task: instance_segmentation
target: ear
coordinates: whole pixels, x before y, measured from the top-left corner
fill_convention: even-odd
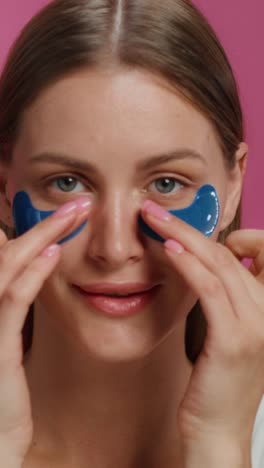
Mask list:
[[[236,152],[236,160],[235,167],[227,174],[228,180],[227,195],[224,212],[221,223],[220,230],[221,232],[228,226],[229,226],[234,219],[241,198],[243,186],[243,182],[246,170],[248,158],[248,146],[245,142],[241,142]]]
[[[9,186],[8,177],[8,170],[6,166],[1,163],[0,164],[0,222],[9,228],[14,228],[14,223],[13,219],[12,210],[11,198],[8,190]]]

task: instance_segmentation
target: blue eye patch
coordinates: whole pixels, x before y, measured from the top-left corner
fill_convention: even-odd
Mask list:
[[[19,236],[25,233],[35,225],[48,217],[53,214],[57,210],[49,211],[42,211],[37,209],[33,206],[30,198],[26,191],[21,191],[16,193],[13,203],[13,215],[15,224],[15,228],[17,236]],[[73,232],[58,242],[58,244],[62,244],[76,236],[85,226],[88,222],[86,221],[81,225]]]
[[[198,230],[207,237],[211,236],[217,225],[220,212],[220,205],[216,190],[213,186],[208,184],[201,187],[198,191],[192,204],[188,208],[173,210],[169,210],[169,213],[179,218]],[[155,240],[162,242],[166,241],[148,226],[140,215],[139,220],[139,224],[141,229],[146,235]]]
[[[212,234],[216,227],[218,222],[220,210],[219,201],[216,190],[210,185],[203,185],[198,191],[192,204],[188,208],[168,211],[173,215],[178,217],[198,230],[208,237]],[[13,212],[16,234],[19,236],[25,233],[35,225],[53,214],[56,210],[50,211],[43,211],[39,210],[34,207],[28,194],[24,190],[16,193],[13,203]],[[138,220],[139,226],[143,233],[155,240],[162,242],[165,240],[156,233],[144,222],[143,218],[139,215]],[[88,221],[86,221],[69,235],[60,240],[57,244],[63,244],[77,235],[86,225]]]

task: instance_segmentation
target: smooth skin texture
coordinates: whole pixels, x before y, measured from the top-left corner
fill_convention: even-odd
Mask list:
[[[200,437],[200,427],[215,428],[215,435],[230,423],[229,417],[218,426],[216,419],[219,409],[212,397],[211,380],[232,374],[232,384],[225,394],[232,399],[241,383],[249,384],[245,375],[244,353],[237,355],[232,370],[224,365],[230,350],[225,346],[229,339],[231,322],[234,337],[237,321],[221,278],[228,268],[222,265],[212,273],[208,265],[208,252],[215,253],[217,236],[234,218],[241,194],[247,158],[247,145],[242,141],[236,153],[237,163],[232,172],[227,171],[213,127],[207,119],[160,78],[142,70],[121,68],[105,70],[99,68],[81,70],[58,81],[42,92],[25,113],[14,151],[13,163],[7,174],[7,191],[10,202],[16,191],[25,189],[38,209],[55,209],[63,203],[88,193],[92,200],[89,222],[82,232],[62,247],[60,260],[40,291],[35,302],[34,338],[32,348],[25,358],[25,369],[31,397],[34,426],[33,441],[23,468],[54,466],[67,468],[78,467],[109,468],[113,466],[155,468],[162,466],[169,468],[183,465],[182,430],[188,440],[194,418],[192,411],[199,407],[195,436]],[[177,221],[163,226],[167,237],[175,237],[187,247],[180,260],[168,257],[162,244],[145,237],[138,229],[137,218],[145,200],[151,200],[167,210],[188,207],[200,186],[210,182],[218,191],[221,209],[219,224],[210,241],[198,236],[196,231]],[[163,284],[155,302],[135,316],[114,319],[89,308],[72,289],[71,284],[104,282],[148,281]],[[184,345],[185,318],[201,294],[211,328],[210,341],[214,356],[203,360],[196,371],[186,357]],[[138,166],[151,156],[163,154],[186,147],[200,152],[203,158],[176,159],[143,169]],[[75,166],[64,163],[40,162],[33,162],[34,156],[49,152],[70,156]],[[235,298],[244,283],[240,278],[241,270],[235,262],[229,262],[229,270],[232,275]],[[66,175],[76,178],[74,188],[68,191],[57,179]],[[244,409],[245,431],[251,426],[253,415],[249,407]],[[198,281],[199,273],[213,281],[205,292]],[[261,315],[256,306],[248,312],[253,323]],[[169,192],[159,181],[165,178],[175,180]],[[77,167],[77,161],[92,164],[96,169]],[[207,386],[204,398],[200,395],[206,382]],[[191,397],[185,396],[186,388],[191,388]],[[250,407],[256,405],[256,393]],[[184,396],[185,405],[178,409]],[[218,292],[212,300],[212,290]],[[185,232],[189,236],[184,243]],[[253,305],[249,295],[248,304]]]
[[[2,274],[0,285],[0,333],[1,347],[0,370],[0,450],[2,463],[6,462],[6,466],[20,466],[27,452],[32,439],[33,431],[30,398],[24,368],[22,364],[23,358],[21,344],[21,332],[29,306],[34,300],[44,283],[55,267],[60,257],[60,247],[54,243],[60,238],[64,232],[69,232],[76,224],[80,224],[88,215],[90,209],[79,209],[77,204],[73,210],[64,213],[63,217],[58,212],[36,226],[27,233],[15,240],[9,241],[2,230],[0,233],[0,261]]]
[[[199,358],[178,413],[180,425],[187,441],[197,438],[197,434],[209,439],[225,438],[236,441],[241,440],[241,448],[248,442],[249,447],[256,412],[263,393],[264,323],[264,301],[263,260],[260,264],[258,257],[263,254],[263,233],[253,230],[244,230],[236,231],[229,235],[224,246],[211,242],[191,227],[174,217],[166,221],[157,218],[143,209],[143,214],[150,225],[166,238],[165,251],[170,261],[190,286],[199,296],[208,324],[208,332],[204,348]],[[239,256],[254,257],[255,273],[250,272],[238,261]],[[238,408],[237,402],[241,400],[241,388],[247,396]],[[178,247],[173,245],[175,238],[183,249],[180,253]],[[257,243],[260,248],[253,248]]]

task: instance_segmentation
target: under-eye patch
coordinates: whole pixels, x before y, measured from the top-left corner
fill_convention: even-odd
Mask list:
[[[220,205],[216,190],[213,186],[208,184],[201,187],[197,192],[192,204],[186,208],[174,210],[168,210],[169,213],[179,218],[198,230],[206,236],[208,237],[212,235],[217,225],[220,212]],[[141,215],[139,216],[139,224],[141,229],[146,235],[155,240],[162,242],[166,241],[146,224]]]
[[[49,211],[43,211],[39,210],[34,207],[28,194],[24,190],[16,193],[13,203],[13,214],[16,233],[18,237],[23,234],[30,229],[35,225],[43,220],[53,214],[57,210]],[[87,224],[87,220],[73,232],[58,242],[58,244],[62,244],[76,236],[85,226]]]
[[[169,210],[170,213],[186,222],[201,232],[208,237],[212,234],[216,227],[218,222],[220,210],[219,201],[216,190],[210,185],[203,185],[198,191],[192,204],[188,208],[173,210]],[[53,214],[57,210],[47,211],[41,211],[34,207],[28,194],[24,190],[16,193],[13,203],[13,212],[16,234],[19,236],[25,233],[35,225]],[[139,214],[138,220],[140,229],[148,236],[155,240],[163,242],[164,240],[148,226]],[[88,219],[69,235],[60,240],[57,244],[62,244],[76,236],[87,225]]]

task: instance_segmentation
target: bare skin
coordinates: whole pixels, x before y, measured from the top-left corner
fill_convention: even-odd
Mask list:
[[[123,468],[170,468],[181,467],[182,459],[177,419],[177,411],[191,375],[192,367],[185,354],[184,339],[186,317],[197,299],[197,295],[173,268],[156,242],[145,238],[138,230],[136,220],[143,201],[149,198],[167,209],[186,207],[202,184],[210,183],[216,187],[220,198],[221,214],[213,239],[233,220],[240,198],[247,145],[241,144],[237,153],[237,169],[229,174],[225,168],[222,153],[210,122],[185,100],[174,92],[162,81],[146,72],[121,68],[105,72],[99,69],[79,71],[46,89],[25,113],[14,151],[14,160],[7,177],[10,200],[19,189],[27,190],[39,209],[55,209],[63,203],[85,194],[91,195],[93,202],[89,223],[79,235],[63,246],[60,261],[46,282],[35,302],[34,342],[25,359],[25,369],[31,396],[34,425],[33,442],[23,467],[108,468],[119,466]],[[126,319],[111,319],[89,308],[79,301],[71,288],[72,283],[92,283],[102,281],[120,282],[131,281],[150,281],[162,283],[158,299],[142,313]],[[182,147],[200,151],[204,160],[189,158],[163,163],[144,171],[137,169],[138,163],[153,155],[163,154]],[[30,162],[34,155],[50,151],[67,154],[74,160],[93,163],[98,173],[75,170],[64,164]],[[78,182],[74,191],[65,192],[54,182],[46,189],[42,180],[67,175],[77,178]],[[177,178],[171,193],[161,193],[154,182],[162,178]]]
[[[0,368],[0,445],[1,463],[5,466],[12,468],[20,467],[29,449],[33,434],[33,424],[30,397],[23,364],[23,352],[21,344],[21,332],[29,306],[35,299],[49,275],[55,267],[60,258],[60,246],[55,243],[63,236],[83,222],[88,217],[91,206],[91,202],[86,195],[82,201],[78,199],[78,207],[76,202],[64,205],[52,216],[35,226],[28,232],[14,240],[9,240],[1,229],[0,234],[0,269],[1,273],[0,290],[0,331],[1,345]],[[86,208],[82,206],[80,211],[80,202],[85,202]],[[67,214],[64,212],[67,207]]]

